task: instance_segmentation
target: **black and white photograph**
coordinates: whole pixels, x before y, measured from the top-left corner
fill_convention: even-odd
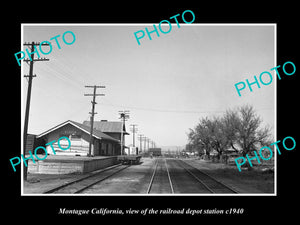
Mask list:
[[[197,6],[147,2],[116,4],[110,5],[106,2],[35,2],[31,5],[26,3],[10,4],[4,9],[9,12],[2,15],[5,56],[2,91],[2,125],[5,136],[2,161],[5,168],[3,180],[3,220],[13,223],[20,219],[24,223],[85,223],[92,222],[153,223],[168,222],[201,224],[207,222],[214,224],[217,220],[227,224],[248,222],[269,224],[282,218],[292,219],[297,216],[299,207],[295,204],[298,191],[297,178],[298,171],[297,130],[297,21],[296,5],[286,2],[267,4],[252,2],[242,2],[238,4],[227,2],[198,2]]]
[[[148,24],[22,24],[23,51],[26,56],[21,65],[24,76],[32,66],[35,76],[29,74],[22,78],[23,88],[23,112],[30,106],[29,114],[24,117],[24,122],[28,126],[24,157],[32,156],[23,167],[22,191],[24,195],[161,195],[276,195],[276,160],[277,152],[274,145],[276,124],[276,80],[272,68],[276,67],[276,24],[180,24],[164,22],[158,25]],[[291,71],[292,65],[286,65],[287,71]],[[26,103],[30,92],[30,105]],[[37,59],[27,60],[29,56]],[[260,151],[263,146],[270,146]]]

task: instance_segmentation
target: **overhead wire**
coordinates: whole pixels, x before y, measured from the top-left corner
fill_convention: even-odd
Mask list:
[[[72,85],[75,89],[81,88],[83,89],[86,84],[83,80],[78,79],[78,77],[86,77],[85,73],[81,71],[75,71],[74,69],[76,68],[74,64],[72,64],[70,60],[67,60],[63,57],[58,56],[58,57],[53,56],[52,61],[56,63],[47,64],[49,63],[42,64],[44,65],[38,69],[45,72],[45,76],[51,74],[51,80],[54,76],[61,81],[69,85]],[[224,113],[226,110],[187,110],[167,109],[155,108],[141,107],[125,105],[115,104],[111,103],[106,98],[107,103],[99,102],[100,105],[119,108],[133,109],[136,110],[148,111],[166,113],[174,113],[195,114],[220,113]],[[81,76],[73,76],[77,73],[83,74]],[[271,108],[266,109],[257,109],[260,110],[271,110]]]

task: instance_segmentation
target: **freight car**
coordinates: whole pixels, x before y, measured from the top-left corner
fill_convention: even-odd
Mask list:
[[[119,162],[121,162],[123,164],[137,164],[139,163],[142,156],[140,155],[119,155],[117,158]]]
[[[161,148],[149,148],[149,154],[153,156],[161,156],[162,155],[161,150]]]

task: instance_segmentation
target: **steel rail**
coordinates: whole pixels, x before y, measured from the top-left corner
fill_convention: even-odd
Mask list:
[[[216,193],[210,188],[202,181],[193,173],[181,164],[181,167],[186,171],[200,183],[209,191],[212,193]]]
[[[171,189],[172,194],[174,194],[174,191],[172,182],[168,168],[167,163],[165,158],[165,164],[167,171],[168,176]]]
[[[155,161],[155,167],[151,177],[149,185],[146,193],[149,194],[150,193],[154,178],[154,176],[155,176],[158,165],[157,158]]]
[[[207,174],[197,168],[196,168],[185,162],[181,160],[179,160],[181,163],[181,165],[184,164],[189,166],[198,171],[196,172],[198,172],[209,178],[215,182],[220,184],[222,186],[234,193],[238,193],[239,192],[235,190],[231,187],[230,187],[222,182]],[[203,181],[192,172],[189,170],[184,166],[181,167],[183,168],[190,174],[198,181],[204,186],[212,193],[216,193],[213,189],[213,188],[208,187]]]
[[[89,178],[102,174],[103,172],[111,170],[118,167],[122,165],[123,164],[116,164],[118,165],[114,165],[101,170],[102,171],[96,172],[94,172],[94,173],[74,180],[58,186],[50,189],[42,193],[44,194],[48,194],[56,192],[59,190],[71,185],[76,184],[74,183],[78,183]]]
[[[89,188],[107,179],[125,169],[126,169],[132,165],[129,165],[116,171],[111,174],[110,174],[107,176],[96,181],[91,183],[92,184],[87,185],[84,187],[80,189],[73,193],[75,194],[80,193]]]

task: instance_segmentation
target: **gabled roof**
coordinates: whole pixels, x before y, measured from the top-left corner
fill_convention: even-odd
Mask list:
[[[122,129],[122,122],[116,121],[94,121],[94,123],[93,127],[98,130],[102,132],[109,133],[121,133]],[[89,126],[90,126],[90,121],[84,121],[83,124]],[[123,126],[123,133],[125,134],[129,134],[126,131],[125,126]]]
[[[90,127],[88,126],[74,121],[68,120],[44,132],[37,136],[37,138],[39,138],[60,128],[68,124],[70,124],[74,126],[88,134],[90,134]],[[93,129],[93,137],[97,138],[98,139],[102,139],[111,140],[117,142],[119,142],[120,141],[116,139],[106,134],[105,134],[99,130],[95,129]]]

